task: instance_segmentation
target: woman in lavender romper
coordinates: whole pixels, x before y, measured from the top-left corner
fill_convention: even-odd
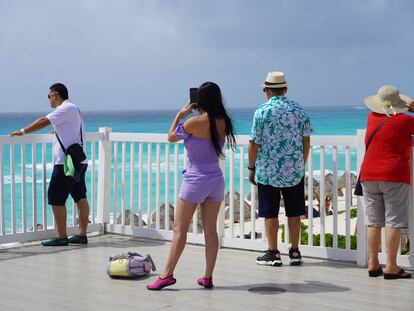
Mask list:
[[[224,179],[219,164],[219,159],[223,154],[222,150],[226,139],[232,149],[235,145],[235,140],[232,122],[225,109],[222,100],[220,88],[214,82],[206,82],[199,87],[197,98],[197,109],[200,115],[192,117],[183,123],[179,122],[192,112],[192,108],[188,105],[179,111],[170,127],[168,139],[171,143],[184,139],[184,145],[188,152],[189,160],[187,167],[183,172],[183,180],[180,192],[178,196],[178,204],[175,217],[173,231],[173,237],[167,262],[164,271],[154,283],[146,287],[151,290],[159,290],[176,282],[173,273],[177,263],[185,247],[188,228],[198,204],[200,204],[203,229],[205,238],[206,266],[203,277],[197,279],[198,284],[207,288],[213,288],[212,276],[218,251],[218,237],[216,229],[216,224],[221,204],[224,198]]]

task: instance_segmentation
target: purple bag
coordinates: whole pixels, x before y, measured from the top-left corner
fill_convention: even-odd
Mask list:
[[[123,254],[112,257],[109,258],[109,262],[107,268],[107,272],[109,276],[114,277],[135,277],[148,276],[151,271],[155,271],[156,269],[155,265],[150,255],[145,256],[145,257],[137,253],[128,252]]]

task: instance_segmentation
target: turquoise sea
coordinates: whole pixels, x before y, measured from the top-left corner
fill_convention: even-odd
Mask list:
[[[171,122],[177,111],[167,110],[169,111],[152,111],[82,112],[87,132],[96,132],[101,127],[109,127],[115,132],[167,133]],[[366,119],[369,112],[364,106],[331,106],[329,107],[305,107],[309,114],[314,130],[314,135],[356,135],[356,130],[365,128]],[[2,168],[4,172],[4,218],[6,232],[11,232],[12,228],[10,158],[10,145],[5,145],[3,149],[4,167]],[[47,113],[0,113],[0,135],[7,135],[12,131],[22,127]],[[22,229],[22,209],[21,176],[22,168],[20,163],[21,155],[20,147],[15,147],[15,179],[16,183],[14,201],[16,208],[16,229],[19,233]],[[25,146],[26,154],[26,165],[25,169],[26,179],[26,229],[30,230],[33,225],[32,198],[31,188],[32,175],[31,150],[29,145]],[[238,135],[248,135],[250,130],[255,108],[229,109]],[[36,151],[37,183],[37,223],[43,224],[42,195],[42,180],[41,163],[42,153],[41,146],[37,146]],[[142,203],[145,214],[149,203],[151,212],[155,209],[155,176],[152,177],[152,193],[150,203],[148,199],[147,190],[147,175],[145,170],[142,181],[143,191]],[[121,196],[122,190],[121,179],[122,173],[120,167],[117,172],[119,180],[117,189],[111,189],[112,201],[112,213],[117,216],[122,205]],[[160,205],[164,202],[165,185],[163,188],[165,165],[165,151],[162,147],[161,154],[161,172]],[[52,165],[51,148],[49,143],[46,148],[46,181],[50,179]],[[236,153],[234,172],[235,191],[240,191],[240,181],[238,175],[240,158]],[[137,176],[138,160],[138,146],[135,146],[134,173],[134,193],[138,187],[139,180]],[[129,189],[130,168],[128,164],[126,172],[125,207],[129,209]],[[174,204],[173,191],[173,174],[170,173],[169,203]],[[51,225],[54,219],[49,206],[46,210],[47,228]],[[243,184],[245,196],[250,190],[246,171],[242,185]],[[354,149],[351,154],[351,170],[356,170],[356,153]],[[314,156],[314,169],[319,170],[319,152],[315,149]],[[155,175],[155,145],[152,145],[152,174]],[[72,204],[68,204],[68,223],[72,223]],[[345,169],[341,163],[345,154],[339,150],[339,170]],[[173,148],[170,148],[170,172],[173,168]],[[87,178],[88,191],[91,192],[91,176],[90,169]],[[131,146],[127,144],[126,159],[129,164]],[[118,163],[121,163],[121,144],[118,144]],[[148,162],[145,151],[143,159],[145,169]],[[328,149],[326,154],[328,170],[330,153]],[[229,169],[227,166],[226,177],[227,182],[229,177]],[[96,209],[96,198],[89,200],[94,202],[94,209]],[[132,209],[137,210],[137,198]],[[180,167],[184,166],[182,156],[180,162]],[[96,145],[96,159],[98,156],[98,145]],[[90,151],[91,147],[89,143],[86,150]],[[45,129],[40,133],[44,133],[51,129]],[[244,157],[247,159],[247,149]],[[114,168],[111,176],[115,174]],[[143,146],[146,152],[147,146]]]
[[[98,131],[99,127],[110,127],[116,132],[166,133],[173,118],[177,111],[173,110],[167,110],[165,111],[125,111],[83,112],[86,130],[91,132]],[[364,106],[325,106],[323,107],[304,107],[310,116],[315,135],[356,135],[356,129],[365,128],[368,111]],[[13,130],[18,129],[39,117],[44,116],[47,112],[43,113],[0,113],[0,135],[6,135]],[[255,108],[229,109],[232,118],[235,124],[237,134],[244,135],[249,133]]]

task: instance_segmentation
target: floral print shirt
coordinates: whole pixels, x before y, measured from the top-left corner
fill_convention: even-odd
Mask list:
[[[303,136],[310,136],[313,131],[308,115],[302,107],[294,101],[289,99],[285,96],[274,96],[266,103],[259,106],[255,112],[254,117],[253,124],[250,135],[250,140],[259,145],[259,148],[256,160],[255,181],[264,185],[269,185],[282,188],[295,186],[300,182],[304,175],[303,144]]]

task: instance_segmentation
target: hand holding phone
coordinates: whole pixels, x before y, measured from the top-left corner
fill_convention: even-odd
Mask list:
[[[190,88],[189,92],[190,94],[190,104],[196,104],[197,102],[197,98],[198,88]]]
[[[188,100],[187,105],[186,105],[182,108],[181,109],[178,113],[179,120],[180,119],[184,118],[193,112],[192,111],[190,100],[189,102]]]

